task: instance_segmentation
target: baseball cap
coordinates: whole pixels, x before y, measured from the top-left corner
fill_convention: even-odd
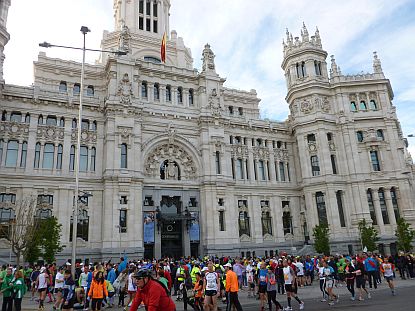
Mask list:
[[[229,263],[227,263],[223,266],[226,267],[231,267],[233,266]]]

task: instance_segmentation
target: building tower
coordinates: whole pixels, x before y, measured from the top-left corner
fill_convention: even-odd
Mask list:
[[[5,45],[7,44],[10,38],[10,36],[8,32],[7,31],[7,22],[8,10],[10,6],[10,0],[4,0],[0,1],[0,88],[1,90],[4,84],[3,71],[4,58],[5,60],[4,49]]]

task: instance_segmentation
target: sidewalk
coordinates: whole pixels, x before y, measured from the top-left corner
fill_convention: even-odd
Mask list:
[[[319,302],[322,296],[319,288],[318,279],[317,282],[313,282],[312,286],[303,287],[298,289],[298,296],[301,300],[305,301],[305,305],[307,305],[307,301],[313,300]],[[259,308],[259,301],[253,298],[247,298],[247,289],[243,288],[239,293],[239,299],[243,307],[256,306]],[[30,293],[27,293],[22,302],[22,310],[38,310],[38,304],[34,301],[30,301]],[[399,295],[399,288],[411,287],[411,286],[415,287],[415,280],[402,280],[398,278],[395,279],[396,291]],[[369,289],[367,284],[367,288],[372,295],[375,300],[377,295],[382,295],[384,291],[389,288],[386,282],[382,280],[382,284],[378,284],[378,289]],[[334,288],[334,292],[340,295],[340,300],[345,299],[350,299],[350,294],[345,285]],[[182,301],[178,302],[175,301],[176,297],[172,297],[176,304],[177,311],[182,311],[184,310]],[[277,300],[284,305],[286,304],[286,296],[284,295],[277,294]],[[45,311],[52,310],[53,303],[45,303]],[[218,305],[223,311],[226,305],[219,301]],[[119,308],[113,308],[109,310],[123,310]],[[193,310],[189,305],[187,310]],[[380,294],[377,294],[378,290]]]

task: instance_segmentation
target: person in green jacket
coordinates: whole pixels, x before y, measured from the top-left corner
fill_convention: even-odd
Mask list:
[[[15,309],[17,311],[21,311],[21,305],[23,297],[26,292],[26,287],[24,279],[23,272],[19,270],[15,272],[15,274],[11,287],[14,294],[14,299],[13,297]]]
[[[1,283],[0,290],[3,295],[2,310],[7,311],[11,311],[12,309],[12,305],[13,301],[12,296],[12,287],[9,286],[13,279],[12,268],[13,267],[8,267],[6,270],[6,274],[0,281]]]

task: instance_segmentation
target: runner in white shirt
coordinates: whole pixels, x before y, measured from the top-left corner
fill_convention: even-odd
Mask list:
[[[208,271],[205,272],[204,282],[203,285],[203,289],[205,293],[204,310],[209,311],[207,310],[217,311],[217,299],[220,287],[220,284],[218,275],[215,271],[214,273],[213,263],[209,261],[208,266]]]
[[[300,310],[304,309],[304,302],[301,301],[298,297],[295,291],[295,287],[294,283],[296,282],[295,277],[295,273],[291,266],[288,265],[288,261],[285,259],[283,262],[283,266],[284,266],[283,270],[285,287],[287,298],[288,307],[285,308],[285,310],[292,310],[291,303],[291,298],[294,298],[300,305]]]
[[[49,280],[48,276],[46,272],[46,267],[42,267],[40,270],[40,273],[37,279],[36,283],[39,294],[39,310],[44,310],[44,301],[46,297],[48,284]]]
[[[54,310],[59,309],[62,301],[62,294],[64,282],[64,276],[63,271],[64,273],[64,267],[59,267],[59,269],[55,277],[55,287],[54,292],[56,295],[56,299],[55,303],[53,307]]]
[[[297,259],[295,259],[294,265],[296,266],[297,270],[298,286],[304,287],[304,266],[302,262]]]
[[[394,280],[394,272],[395,268],[393,264],[389,262],[389,260],[387,256],[386,258],[385,256],[384,261],[381,265],[381,270],[391,290],[393,297],[395,294],[395,290],[394,283],[393,278]]]

